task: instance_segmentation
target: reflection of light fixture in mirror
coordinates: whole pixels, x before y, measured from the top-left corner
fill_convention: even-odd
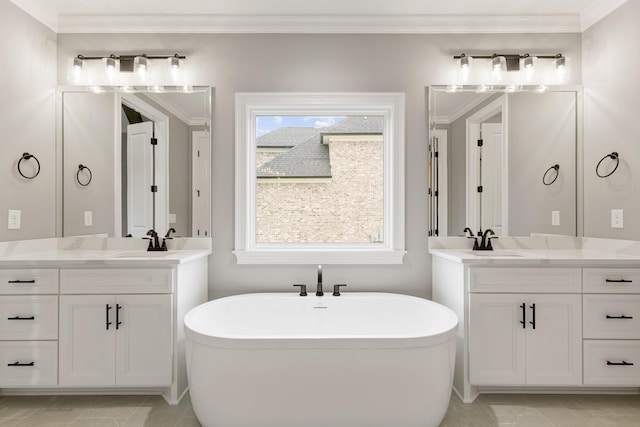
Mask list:
[[[185,85],[181,87],[181,91],[185,93],[189,93],[193,92],[193,87],[189,85]]]
[[[452,93],[458,92],[462,87],[458,85],[448,85],[446,89],[447,92]]]
[[[98,94],[103,93],[107,92],[106,91],[103,87],[99,86],[90,86],[88,89],[90,92]]]
[[[547,91],[547,86],[545,85],[539,85],[533,90],[538,93],[543,93]]]
[[[486,85],[480,85],[476,87],[476,92],[483,93],[492,90],[492,86]]]
[[[155,85],[153,86],[151,86],[147,89],[151,92],[156,93],[160,93],[164,92],[164,88],[163,86]]]
[[[127,85],[120,87],[120,91],[126,93],[132,93],[134,90],[135,89],[131,86]]]
[[[517,92],[521,90],[521,87],[517,85],[507,85],[505,88],[505,92],[510,93],[512,93]]]
[[[504,71],[506,71],[506,57],[494,54],[491,61],[492,65],[492,71],[496,80],[499,81],[502,79],[502,75]]]

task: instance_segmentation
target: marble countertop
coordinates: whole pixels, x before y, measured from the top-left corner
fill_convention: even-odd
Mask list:
[[[177,239],[168,241],[169,250],[165,251],[146,251],[147,242],[141,239],[134,239],[126,238],[118,239],[87,237],[75,237],[73,238],[63,238],[41,239],[0,243],[0,267],[10,268],[33,267],[48,267],[52,268],[70,266],[80,267],[84,265],[99,266],[143,266],[158,267],[182,264],[211,255],[210,239]]]
[[[436,238],[430,241],[429,253],[433,256],[437,256],[455,262],[464,264],[509,265],[531,265],[596,266],[617,266],[640,267],[640,247],[639,242],[608,239],[565,237],[536,237],[514,238],[506,237],[494,242],[494,251],[472,251],[470,241],[464,238]]]

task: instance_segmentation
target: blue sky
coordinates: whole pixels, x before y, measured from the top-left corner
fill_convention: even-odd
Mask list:
[[[321,128],[331,126],[343,119],[345,116],[258,116],[256,126],[256,136],[259,137],[276,129],[283,127],[312,127]]]

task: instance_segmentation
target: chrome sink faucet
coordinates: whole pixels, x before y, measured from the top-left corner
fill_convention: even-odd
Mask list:
[[[317,268],[317,287],[316,296],[322,296],[324,295],[323,291],[322,282],[322,265],[318,265]]]

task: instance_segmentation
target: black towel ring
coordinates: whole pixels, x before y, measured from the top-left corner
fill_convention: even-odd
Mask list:
[[[543,184],[548,186],[552,184],[557,180],[559,173],[559,164],[555,164],[548,169],[547,170],[544,174],[542,179],[543,183]],[[555,170],[555,175],[551,181],[547,183],[547,175],[551,170]]]
[[[40,173],[40,169],[41,169],[40,163],[37,158],[33,155],[25,152],[19,160],[17,166],[18,171],[21,176],[27,179],[32,179],[36,177]],[[21,162],[24,160],[29,160],[32,158],[36,161],[37,165],[37,170],[33,176],[27,176],[22,172],[21,167]]]
[[[619,156],[617,152],[612,152],[612,153],[605,156],[599,161],[596,167],[596,175],[601,178],[605,178],[613,174],[617,169],[619,165]],[[605,175],[600,174],[599,172],[599,168],[602,162],[608,157],[616,161],[616,164],[612,171]]]
[[[80,164],[79,164],[77,173],[76,174],[76,179],[78,183],[82,186],[87,186],[91,183],[92,179],[92,174],[91,170],[87,166]],[[84,170],[88,170],[88,179],[85,183],[81,182],[80,177],[80,172]]]

